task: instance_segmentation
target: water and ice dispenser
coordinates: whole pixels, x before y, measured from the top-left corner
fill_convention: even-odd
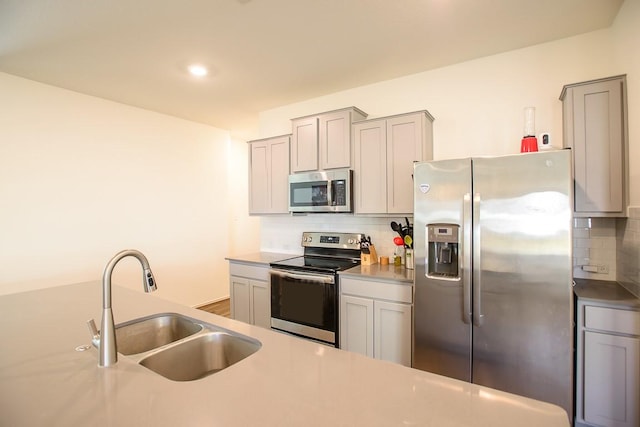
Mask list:
[[[432,278],[441,279],[458,279],[460,276],[459,263],[459,226],[452,224],[429,224],[427,227],[427,276]]]

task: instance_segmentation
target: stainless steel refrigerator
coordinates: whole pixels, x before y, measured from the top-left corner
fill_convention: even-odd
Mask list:
[[[573,303],[572,280],[572,201],[571,153],[568,149],[488,158],[473,158],[416,163],[414,173],[415,193],[414,230],[415,278],[413,364],[416,368],[556,404],[567,410],[569,418],[573,418]]]

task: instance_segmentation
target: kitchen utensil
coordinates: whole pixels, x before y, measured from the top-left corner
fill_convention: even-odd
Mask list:
[[[399,246],[404,244],[403,238],[398,236],[396,236],[393,241],[395,245]]]
[[[401,237],[403,237],[402,230],[402,226],[400,226],[397,222],[393,221],[391,221],[390,225],[392,230],[397,232],[400,236]]]
[[[407,234],[404,238],[404,243],[407,247],[408,248],[412,248],[412,245],[413,241],[411,236]]]
[[[365,254],[369,254],[370,252],[369,248],[370,246],[370,242],[367,238],[366,236],[363,236],[360,242],[360,246],[361,252]]]

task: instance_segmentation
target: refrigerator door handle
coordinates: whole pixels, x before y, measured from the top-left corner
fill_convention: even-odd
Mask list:
[[[480,207],[481,197],[480,193],[475,193],[473,200],[473,324],[479,327],[483,325],[483,316],[481,308],[481,249],[480,214]]]
[[[463,296],[463,322],[470,325],[472,321],[472,310],[471,306],[472,302],[471,281],[472,277],[471,262],[472,247],[471,243],[472,215],[472,210],[471,193],[466,193],[463,198],[463,209],[462,248],[461,252],[462,262],[462,274]]]

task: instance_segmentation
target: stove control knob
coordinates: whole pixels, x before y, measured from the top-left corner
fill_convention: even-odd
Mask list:
[[[312,237],[310,236],[308,236],[304,238],[305,243],[306,242],[310,242],[308,243],[312,242]]]
[[[350,244],[351,245],[355,243],[355,239],[351,238],[349,239],[348,240],[348,244]]]

